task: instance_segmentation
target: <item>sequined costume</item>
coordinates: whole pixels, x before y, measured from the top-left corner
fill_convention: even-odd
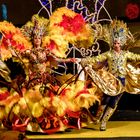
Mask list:
[[[81,62],[84,67],[87,65],[93,65],[93,66],[98,64],[99,63],[107,61],[108,63],[108,72],[112,74],[114,76],[120,80],[121,78],[121,82],[124,87],[125,85],[125,78],[127,74],[128,70],[127,68],[128,60],[131,61],[136,61],[134,62],[140,61],[140,56],[139,54],[135,54],[131,52],[127,51],[121,51],[121,53],[120,54],[116,54],[115,51],[111,50],[111,51],[106,52],[100,55],[95,57],[91,57],[83,59],[82,62]],[[121,90],[112,94],[110,93],[111,96],[114,96],[120,94],[124,89]],[[105,93],[108,94],[109,94],[109,93],[104,90]],[[111,84],[113,84],[113,81],[112,83],[108,82]]]
[[[82,58],[82,62],[81,62],[83,66],[89,65],[93,65],[93,66],[98,64],[99,63],[107,61],[108,63],[108,72],[109,72],[116,77],[125,78],[125,77],[127,74],[127,69],[128,59],[129,61],[133,61],[135,62],[140,61],[140,56],[139,54],[135,54],[131,52],[127,51],[121,51],[121,53],[120,54],[116,54],[115,51],[111,50],[109,51],[104,53],[100,55],[95,57],[91,57],[83,59]]]
[[[138,80],[140,75],[136,72],[140,70],[140,69],[137,69],[130,64],[130,62],[134,64],[135,62],[135,64],[140,61],[140,56],[139,54],[135,54],[131,52],[127,51],[124,51],[120,48],[126,43],[128,32],[128,28],[127,30],[126,24],[118,20],[119,21],[115,20],[110,24],[110,30],[109,28],[110,34],[109,38],[110,40],[110,45],[112,46],[110,50],[95,57],[91,57],[82,59],[81,62],[82,66],[86,68],[85,69],[87,73],[93,80],[96,85],[105,93],[102,99],[102,102],[100,107],[97,113],[98,120],[96,121],[101,121],[101,125],[100,130],[106,130],[106,123],[112,114],[115,110],[117,106],[118,102],[121,97],[123,92],[126,91],[130,93],[140,93],[139,86],[139,80]],[[106,69],[102,68],[101,70],[94,70],[94,67],[103,62],[108,64]],[[130,66],[133,67],[133,73],[130,74]],[[136,78],[133,78],[133,74],[134,76]],[[129,81],[128,79],[129,76]]]

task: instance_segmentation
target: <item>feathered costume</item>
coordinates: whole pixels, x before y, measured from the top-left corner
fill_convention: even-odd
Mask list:
[[[56,69],[56,64],[53,58],[65,58],[69,43],[82,45],[82,43],[88,42],[88,47],[93,43],[92,32],[93,34],[91,27],[86,23],[81,15],[74,12],[64,7],[54,12],[50,18],[51,19],[46,19],[35,14],[29,22],[28,22],[20,29],[16,27],[12,24],[6,21],[0,22],[0,31],[2,34],[0,49],[1,60],[0,73],[2,79],[0,79],[0,121],[3,127],[10,129],[24,132],[27,131],[47,133],[48,134],[59,131],[63,131],[68,128],[76,128],[80,129],[84,121],[88,120],[90,116],[87,110],[91,106],[97,101],[98,102],[99,100],[95,93],[97,92],[97,88],[92,82],[89,84],[82,81],[76,80],[77,78],[71,75],[66,75],[60,76],[56,78],[53,74],[53,69]],[[23,76],[23,73],[17,74],[11,79],[11,71],[8,67],[6,62],[12,59],[11,63],[15,62],[21,65],[21,66],[24,71],[25,76]],[[34,46],[33,41],[34,37],[41,37],[42,43],[38,50]],[[85,115],[89,117],[82,118]]]

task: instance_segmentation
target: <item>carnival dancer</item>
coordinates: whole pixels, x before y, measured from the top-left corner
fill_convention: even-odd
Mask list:
[[[29,76],[29,80],[31,80],[35,77],[40,79],[46,70],[46,63],[48,52],[48,51],[43,48],[42,45],[42,39],[43,37],[46,33],[47,26],[48,22],[48,20],[44,18],[40,19],[38,15],[34,15],[31,22],[27,22],[21,29],[21,30],[26,37],[27,37],[30,42],[32,42],[33,47],[32,48],[21,53],[21,57],[23,58],[27,58],[29,62],[29,67],[28,65],[29,71],[28,70]]]
[[[2,42],[0,48],[2,61],[13,60],[12,62],[16,62],[23,65],[22,66],[26,76],[22,81],[21,73],[17,74],[16,78],[12,79],[9,85],[6,81],[6,89],[5,87],[2,89],[0,94],[5,97],[0,102],[3,107],[0,113],[0,122],[2,122],[3,126],[10,129],[24,132],[26,130],[34,132],[40,132],[50,134],[59,131],[63,131],[68,128],[76,128],[80,129],[83,125],[89,118],[88,113],[82,108],[87,109],[94,104],[94,102],[99,100],[94,94],[96,91],[96,86],[90,84],[90,86],[86,85],[84,81],[77,80],[77,77],[70,74],[65,75],[61,76],[56,80],[56,74],[54,77],[54,67],[57,67],[58,62],[72,62],[76,60],[72,58],[66,58],[66,53],[69,49],[68,47],[69,43],[80,46],[79,42],[83,47],[86,41],[86,47],[91,45],[93,40],[92,31],[81,15],[74,12],[65,7],[62,7],[52,14],[49,20],[44,18],[37,15],[34,15],[31,20],[26,24],[20,30],[10,23],[6,22],[0,22],[0,31],[3,35]],[[5,70],[6,68],[3,64],[0,68]],[[8,74],[11,73],[7,69]],[[56,21],[56,18],[61,19]],[[14,71],[10,68],[11,72]],[[5,109],[7,111],[5,114]],[[4,76],[4,78],[8,75]],[[83,117],[86,116],[87,118]]]
[[[122,50],[122,48],[126,43],[128,36],[129,31],[128,30],[127,25],[122,21],[117,20],[113,20],[110,25],[109,27],[110,33],[111,48],[110,50],[95,57],[83,58],[81,61],[82,66],[85,67],[86,71],[91,77],[96,84],[98,84],[99,88],[105,93],[102,99],[101,104],[101,105],[98,110],[96,116],[101,123],[100,125],[100,129],[101,131],[105,131],[107,122],[115,110],[117,106],[118,102],[122,95],[122,93],[125,89],[127,70],[127,64],[128,60],[136,62],[136,61],[140,61],[140,56],[139,54],[135,54],[131,52]],[[97,73],[92,69],[92,66],[102,62],[107,62],[108,66],[108,72],[112,74],[113,78],[114,76],[116,80],[116,82],[112,82],[110,79],[109,81],[107,75],[104,74],[104,79],[106,79],[102,81],[100,76],[98,79]],[[114,89],[114,90],[111,89],[111,85]],[[103,81],[106,81],[106,83],[103,83]],[[107,88],[110,88],[108,91]],[[118,87],[119,85],[119,89]]]
[[[43,38],[49,34],[47,34],[48,22],[49,20],[45,18],[41,17],[38,16],[40,15],[33,15],[32,20],[28,22],[21,28],[21,30],[25,36],[29,38],[32,43],[33,46],[32,49],[28,50],[25,51],[21,54],[22,58],[27,58],[29,62],[29,78],[30,80],[37,79],[36,83],[40,82],[41,83],[45,84],[48,76],[48,78],[51,77],[49,78],[53,77],[48,75],[52,72],[52,68],[57,67],[58,63],[61,62],[72,62],[74,61],[73,58],[65,59],[61,59],[56,56],[53,54],[51,52],[47,47],[43,46]],[[51,60],[51,64],[50,62]]]

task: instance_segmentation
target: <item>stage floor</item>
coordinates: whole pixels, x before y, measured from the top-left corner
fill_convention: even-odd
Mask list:
[[[88,127],[83,128],[79,130],[76,130],[74,129],[68,132],[64,132],[48,135],[39,135],[31,134],[25,135],[27,139],[39,139],[37,140],[46,139],[67,139],[65,138],[74,139],[79,139],[98,138],[107,138],[110,140],[109,138],[119,138],[123,137],[128,138],[139,138],[140,140],[140,121],[109,121],[107,125],[107,130],[105,131],[99,131],[99,125],[90,124]],[[11,138],[14,137],[19,132],[5,131],[0,131],[0,140],[15,140]],[[2,139],[6,137],[8,139]]]
[[[74,129],[69,132],[58,133],[49,135],[27,135],[25,136],[29,139],[49,139],[66,138],[74,138],[72,139],[81,138],[107,138],[124,137],[133,137],[137,138],[138,136],[140,139],[140,121],[109,121],[107,125],[107,128],[109,128],[105,131],[99,131],[99,125],[90,124],[88,127],[83,128],[80,130],[74,130]]]

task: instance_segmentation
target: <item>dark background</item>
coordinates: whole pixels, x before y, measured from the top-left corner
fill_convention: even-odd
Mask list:
[[[106,9],[107,9],[110,14],[112,18],[116,18],[121,19],[127,22],[129,27],[132,32],[140,32],[140,0],[107,0],[105,4]],[[40,10],[41,6],[38,0],[0,0],[0,5],[4,3],[7,7],[8,13],[7,12],[8,21],[12,22],[13,24],[17,26],[21,26],[31,19],[32,15],[37,13]],[[126,93],[125,93],[121,99],[119,104],[118,109],[123,110],[132,110],[139,111],[140,109],[140,95],[133,95]],[[135,3],[138,7],[139,5],[139,12],[137,17],[135,18],[130,19],[126,13],[126,8],[129,3],[130,5],[130,3],[134,5]],[[59,7],[64,6],[65,6],[65,0],[53,0],[53,10],[54,10]],[[83,0],[83,3],[88,7],[90,12],[94,11],[94,7],[93,4],[94,0]],[[101,18],[105,18],[106,16],[106,14],[102,11],[100,16]],[[131,9],[130,13],[135,14],[135,9]],[[41,13],[44,17],[46,16],[47,17],[43,11]],[[0,20],[2,20],[2,16],[0,11]],[[140,43],[138,43],[137,46],[140,47]],[[136,50],[139,52],[139,49]]]
[[[4,3],[7,5],[8,13],[8,20],[15,24],[19,25],[20,24],[24,24],[30,19],[32,15],[37,13],[41,7],[41,5],[38,0],[0,0],[0,6],[3,2]],[[140,0],[106,0],[105,5],[105,6],[107,10],[113,19],[114,18],[121,18],[129,22],[136,22],[140,21]],[[133,19],[130,20],[127,16],[126,13],[126,8],[128,4],[130,4],[130,3],[133,5],[137,5],[139,8],[139,12],[137,17]],[[65,1],[67,0],[52,0],[53,6],[53,10],[54,10],[59,7],[65,6]],[[90,12],[93,12],[94,10],[94,0],[83,0],[83,4],[87,6]],[[130,15],[135,14],[136,9],[133,9],[133,6],[130,11]],[[106,17],[105,11],[104,13],[102,9],[102,11],[100,16],[102,17]],[[41,0],[44,1],[48,1],[46,0]],[[73,0],[69,0],[71,1]],[[99,0],[101,1],[103,0]],[[45,17],[45,14],[44,15]]]

